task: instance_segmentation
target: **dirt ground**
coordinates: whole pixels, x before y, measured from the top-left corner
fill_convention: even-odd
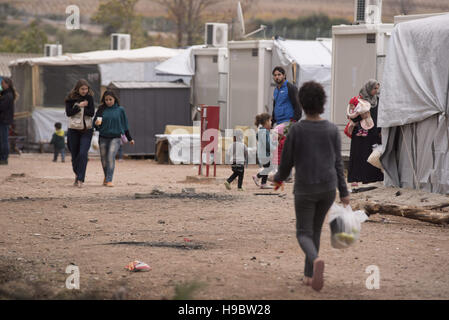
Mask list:
[[[52,163],[52,154],[24,154],[10,156],[10,165],[0,167],[0,299],[30,298],[41,299],[172,299],[176,298],[207,299],[449,299],[449,231],[447,227],[396,216],[375,214],[363,224],[360,242],[348,249],[338,250],[331,247],[328,222],[324,226],[320,256],[325,259],[325,287],[318,293],[301,284],[304,256],[296,240],[292,185],[288,183],[282,195],[268,195],[274,191],[257,189],[250,176],[257,171],[257,166],[250,166],[245,173],[244,192],[237,192],[235,182],[231,191],[225,189],[222,182],[231,172],[229,166],[218,166],[217,173],[218,180],[213,183],[186,183],[186,177],[196,175],[198,168],[193,165],[160,165],[151,160],[129,160],[117,162],[113,188],[102,187],[103,176],[99,157],[92,157],[89,161],[85,186],[81,189],[74,188],[70,160],[65,163]],[[398,190],[378,185],[378,189],[352,195],[354,205],[371,197],[407,203],[415,201],[440,202],[448,197],[402,190],[400,196],[394,196]],[[66,290],[66,268],[70,265],[78,265],[80,273],[80,290]],[[377,265],[380,276],[380,289],[366,289],[367,266]],[[150,272],[129,272],[124,267],[135,259],[151,265]],[[136,199],[135,194],[150,194],[155,188],[163,192],[150,198]],[[196,193],[182,193],[182,188],[194,188]]]

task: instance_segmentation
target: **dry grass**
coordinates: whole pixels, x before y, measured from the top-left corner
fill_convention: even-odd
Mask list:
[[[349,0],[254,0],[255,4],[244,14],[247,19],[255,18],[272,19],[285,17],[292,18],[309,15],[315,13],[324,13],[332,17],[339,17],[352,19],[353,15],[354,1]],[[0,3],[11,3],[17,8],[24,11],[40,15],[43,14],[50,14],[65,15],[65,9],[68,5],[75,4],[80,7],[81,14],[89,16],[93,14],[101,1],[106,0],[46,0],[42,1],[38,0],[0,0]],[[413,0],[414,6],[410,13],[423,13],[449,11],[449,4],[447,0]],[[137,10],[142,14],[149,17],[156,16],[163,16],[165,12],[164,8],[156,4],[151,0],[140,0],[137,5]],[[392,21],[393,16],[400,13],[398,4],[399,0],[383,1],[383,21]],[[225,11],[233,12],[238,0],[225,0],[211,9],[211,13],[220,15]]]

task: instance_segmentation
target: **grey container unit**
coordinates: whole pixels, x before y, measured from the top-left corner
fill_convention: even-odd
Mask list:
[[[197,48],[192,50],[195,61],[195,74],[193,77],[193,102],[194,106],[204,104],[204,105],[219,106],[220,108],[220,129],[227,129],[227,98],[228,76],[229,69],[228,64],[228,52],[227,48],[207,47],[205,48]]]
[[[229,56],[229,64],[228,115],[228,127],[233,128],[236,126],[253,126],[256,115],[265,112],[272,113],[272,101],[273,88],[271,85],[272,78],[271,74],[273,40],[249,40],[247,41],[234,41],[228,42]]]
[[[181,83],[161,82],[111,82],[108,87],[118,94],[121,104],[126,110],[130,132],[136,143],[132,146],[128,144],[124,145],[123,153],[129,155],[155,155],[155,135],[164,133],[166,125],[177,125],[192,126],[190,105],[189,101],[190,95],[190,86]]]

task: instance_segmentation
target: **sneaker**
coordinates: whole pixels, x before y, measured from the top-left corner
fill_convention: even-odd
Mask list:
[[[227,181],[225,181],[224,184],[227,190],[231,190],[231,186],[229,182]]]
[[[246,190],[242,187],[243,188],[239,188],[236,190],[240,191],[244,191]]]
[[[272,189],[274,188],[265,184],[261,184],[263,185],[260,185],[260,189]]]
[[[253,175],[255,176],[252,176],[253,180],[256,185],[256,186],[260,187],[260,186],[257,176]]]

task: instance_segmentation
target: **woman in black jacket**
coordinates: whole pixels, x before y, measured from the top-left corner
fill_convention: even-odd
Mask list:
[[[0,165],[8,165],[9,147],[9,127],[13,124],[14,114],[14,103],[18,96],[14,88],[12,80],[9,78],[3,78],[1,82],[1,86],[3,90],[0,97]]]
[[[69,118],[68,132],[67,135],[68,149],[70,150],[72,157],[72,167],[75,174],[75,180],[74,185],[81,188],[84,182],[88,158],[88,151],[90,148],[93,132],[92,123],[92,118],[95,112],[93,97],[93,93],[87,81],[83,79],[78,81],[65,100],[66,108],[66,114]]]

